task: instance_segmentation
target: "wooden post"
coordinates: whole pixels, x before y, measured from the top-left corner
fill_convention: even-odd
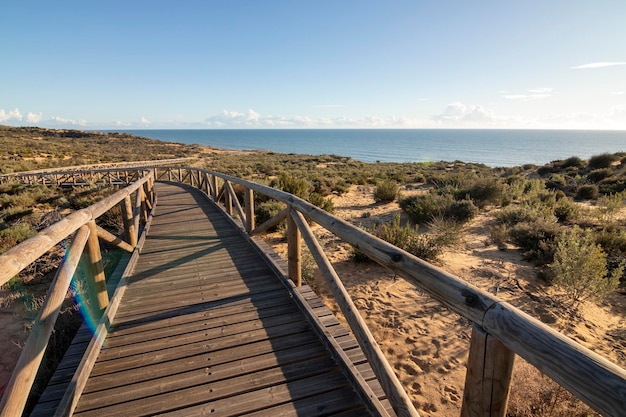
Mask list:
[[[217,202],[218,195],[219,191],[218,186],[218,177],[214,175],[211,175],[212,188],[211,193],[212,191],[212,196],[215,202]]]
[[[142,195],[142,188],[140,187],[136,189],[133,213],[133,220],[136,233],[139,233],[140,226]]]
[[[191,186],[194,187],[196,186],[196,183],[194,175],[193,176],[194,171],[190,168],[187,169],[189,175],[190,183]]]
[[[287,218],[288,227],[287,231],[288,253],[288,275],[297,287],[302,286],[301,257],[301,234],[293,218],[294,209],[289,205],[289,214]]]
[[[224,202],[225,208],[227,213],[231,216],[233,215],[233,204],[231,195],[228,191],[228,183],[229,182],[225,181],[224,186]]]
[[[182,168],[179,167],[178,170],[178,182],[183,183]]]
[[[472,332],[461,414],[462,417],[504,417],[506,414],[511,378],[515,355],[496,338],[487,333],[478,325],[474,324]]]
[[[254,193],[252,189],[245,187],[244,190],[244,196],[245,224],[246,230],[249,234],[255,227],[255,218],[254,197]]]
[[[206,195],[209,196],[211,195],[211,187],[210,187],[208,174],[205,171],[203,174],[203,178],[204,190]]]
[[[133,211],[132,204],[130,196],[126,196],[123,201],[119,202],[122,210],[123,221],[125,230],[125,237],[127,242],[134,248],[136,247],[138,238],[137,231],[134,226],[133,215]]]
[[[172,182],[172,168],[167,168],[168,180],[168,181]]]
[[[93,306],[93,312],[97,314],[93,317],[100,317],[103,310],[108,306],[108,295],[106,287],[106,280],[102,260],[102,256],[99,244],[97,226],[94,220],[90,220],[87,224],[90,232],[86,248],[84,260],[88,276],[89,288],[94,292],[89,296],[98,304]]]

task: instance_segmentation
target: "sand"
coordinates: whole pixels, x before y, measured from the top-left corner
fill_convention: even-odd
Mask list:
[[[379,344],[407,391],[421,416],[457,417],[461,408],[471,329],[469,321],[450,311],[411,284],[375,263],[356,263],[352,261],[350,246],[322,228],[314,226],[314,232]],[[486,212],[474,219],[464,228],[462,242],[459,246],[445,252],[437,266],[464,279],[477,287],[494,294],[621,366],[626,367],[626,328],[623,324],[626,307],[624,294],[615,293],[600,305],[590,302],[583,303],[578,312],[567,306],[556,291],[537,278],[536,269],[522,258],[520,251],[513,247],[503,252],[490,241],[488,227],[494,222],[492,213]],[[335,215],[356,225],[368,226],[377,221],[387,221],[402,213],[397,203],[380,204],[373,201],[373,186],[352,186],[347,194],[334,197]],[[310,284],[344,324],[341,314],[322,278],[317,274]],[[282,255],[286,255],[286,247],[279,232],[268,237],[268,242]],[[512,396],[516,394],[513,385]]]
[[[356,263],[352,261],[350,246],[320,227],[314,226],[314,231],[386,356],[422,416],[458,416],[462,399],[471,323],[442,306],[412,285],[375,263]],[[538,279],[534,267],[523,260],[519,251],[513,248],[503,252],[490,242],[488,228],[493,221],[492,213],[486,211],[464,227],[462,244],[444,253],[438,266],[509,302],[619,365],[626,368],[626,328],[623,324],[626,307],[625,294],[616,293],[600,304],[586,302],[577,310],[567,307],[554,289]],[[390,220],[401,211],[396,202],[381,204],[373,200],[373,186],[351,186],[348,193],[334,197],[335,215],[356,225],[368,226],[374,222]],[[0,394],[7,381],[28,334],[29,321],[24,319],[18,303],[7,303],[8,293],[0,293],[0,326],[4,335],[0,344]],[[317,276],[310,283],[327,305],[343,319],[321,277]],[[284,255],[286,248],[282,233],[275,233],[266,237],[278,253]],[[418,187],[404,193],[422,192]]]

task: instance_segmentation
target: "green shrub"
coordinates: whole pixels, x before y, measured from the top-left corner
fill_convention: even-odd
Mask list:
[[[483,208],[488,205],[498,203],[501,199],[503,188],[503,184],[495,178],[483,178],[478,180],[477,180],[468,186],[460,189],[456,192],[456,197],[458,200],[467,199],[471,199],[479,208]]]
[[[596,155],[591,157],[588,162],[588,166],[590,169],[594,169],[609,168],[615,162],[620,159],[615,155],[607,153],[602,153],[604,154]]]
[[[284,191],[292,194],[298,197],[305,199],[308,197],[310,190],[309,191],[310,186],[307,180],[302,178],[297,178],[293,176],[284,173],[280,175],[278,183],[279,188]]]
[[[519,223],[510,229],[510,236],[513,242],[521,248],[525,259],[535,262],[539,265],[543,265],[552,262],[555,249],[555,239],[559,232],[560,228],[557,223],[542,219],[538,219],[534,221],[527,221]]]
[[[474,204],[471,200],[462,200],[458,201],[451,201],[441,216],[446,219],[451,219],[459,223],[463,223],[468,221],[475,217],[479,213],[479,209]]]
[[[563,197],[558,200],[554,208],[554,214],[558,221],[562,223],[571,222],[575,221],[579,216],[579,206],[573,201],[567,197]]]
[[[561,288],[576,302],[586,298],[595,297],[601,298],[616,289],[619,283],[619,278],[622,274],[624,268],[623,264],[609,273],[607,269],[607,256],[600,246],[595,243],[592,231],[588,230],[583,230],[575,226],[574,228],[561,232],[556,240],[556,251],[554,257],[554,262],[549,266],[554,278],[554,283]]]
[[[494,244],[496,244],[499,250],[506,250],[507,248],[506,243],[508,239],[508,233],[509,233],[507,225],[501,223],[490,227],[489,230],[491,238]]]
[[[397,198],[399,190],[398,184],[394,181],[382,181],[377,184],[374,193],[374,198],[376,202],[392,202]]]
[[[258,205],[255,210],[255,222],[260,225],[278,214],[285,208],[284,204],[273,200],[264,202]]]
[[[332,198],[325,198],[320,194],[314,192],[309,195],[308,201],[312,204],[326,211],[326,212],[333,213],[335,208]]]
[[[611,169],[607,168],[602,168],[604,169],[597,169],[592,171],[587,175],[587,179],[593,183],[597,183],[611,176],[613,174],[612,173]]]
[[[400,216],[396,215],[393,221],[388,223],[379,225],[372,230],[372,234],[399,248],[404,250],[422,259],[429,260],[436,260],[441,254],[443,250],[443,246],[436,236],[432,235],[419,234],[417,228],[410,225],[400,226]]]
[[[30,223],[18,223],[1,231],[0,232],[0,253],[2,253],[32,236],[37,233]]]
[[[590,200],[594,199],[598,197],[599,193],[598,187],[595,185],[583,185],[578,188],[576,195],[576,198],[582,200]]]
[[[425,224],[439,217],[447,219],[452,219],[460,223],[468,221],[478,213],[478,208],[469,200],[454,200],[450,194],[440,195],[432,193],[428,194],[408,197],[400,201],[400,206],[414,222],[421,224]]]
[[[580,158],[576,156],[571,156],[573,157],[568,158],[560,163],[560,167],[563,169],[573,167],[577,168],[581,168],[585,165],[584,161]]]
[[[445,210],[453,200],[451,196],[444,196],[431,193],[428,194],[408,197],[400,200],[399,205],[415,223],[424,224],[430,221],[434,218],[443,216]]]

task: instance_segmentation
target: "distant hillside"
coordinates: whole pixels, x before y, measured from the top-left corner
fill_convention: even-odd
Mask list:
[[[60,129],[49,129],[33,127],[12,127],[0,125],[0,173],[5,173],[63,166],[69,166],[96,163],[118,162],[186,157],[198,156],[207,147],[166,142],[145,138],[123,133],[107,133]]]

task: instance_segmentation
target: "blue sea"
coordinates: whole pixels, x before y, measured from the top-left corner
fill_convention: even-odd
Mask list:
[[[212,146],[218,148],[244,150],[268,150],[276,152],[318,155],[329,154],[351,157],[364,162],[417,162],[460,161],[486,164],[493,167],[503,167],[530,164],[542,165],[554,160],[577,156],[583,159],[606,152],[611,153],[626,151],[626,131],[537,130],[487,130],[435,129],[230,129],[207,129],[203,130],[124,130],[124,132],[165,141]]]

